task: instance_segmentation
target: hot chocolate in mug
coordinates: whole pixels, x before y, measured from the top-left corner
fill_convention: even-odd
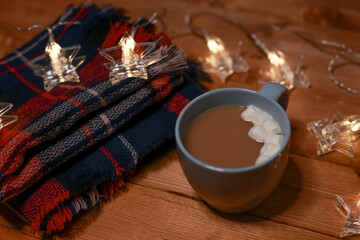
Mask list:
[[[286,87],[276,83],[267,83],[258,92],[252,90],[237,88],[226,88],[214,90],[203,94],[193,100],[186,106],[178,117],[175,129],[176,143],[180,164],[187,179],[195,191],[204,201],[217,210],[228,213],[238,213],[248,211],[254,208],[267,198],[280,181],[286,167],[289,153],[289,142],[291,130],[289,119],[285,111],[287,107],[289,99],[289,92]],[[280,126],[283,137],[283,142],[279,150],[271,157],[259,164],[241,168],[223,168],[210,165],[197,159],[188,152],[184,146],[184,141],[187,130],[192,121],[205,111],[224,105],[230,105],[247,106],[252,105],[264,111],[272,116]],[[241,161],[241,155],[238,160]]]

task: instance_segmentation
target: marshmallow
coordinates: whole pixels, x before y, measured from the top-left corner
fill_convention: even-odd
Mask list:
[[[264,125],[265,122],[269,120],[272,120],[272,116],[265,112],[259,109],[256,114],[253,115],[251,121],[254,125]]]
[[[281,133],[281,129],[278,123],[270,116],[272,118],[265,121],[263,125],[266,130],[270,133],[277,134]]]
[[[255,164],[256,165],[261,163],[269,159],[269,157],[262,155],[258,155],[260,156],[256,159]]]
[[[272,116],[256,107],[252,105],[249,105],[246,110],[242,112],[241,117],[242,119],[246,121],[250,121],[255,125],[263,125],[267,120],[271,120],[272,118]]]
[[[259,164],[265,161],[275,154],[280,148],[283,142],[283,137],[281,134],[281,129],[278,123],[274,120],[272,116],[266,112],[252,105],[248,105],[246,110],[241,113],[241,118],[246,121],[251,121],[254,125],[248,132],[249,137],[259,142],[264,142],[264,144],[260,151],[260,153],[255,163],[255,164]]]
[[[253,115],[257,113],[258,108],[254,107],[256,106],[251,105],[247,107],[246,110],[243,111],[240,116],[241,116],[242,119],[246,121],[251,121]]]
[[[282,145],[283,137],[282,135],[276,134],[269,134],[265,137],[264,142],[266,143],[270,143],[281,146]]]
[[[251,129],[250,129],[248,133],[249,137],[250,137],[255,140],[259,142],[263,142],[267,136],[267,133],[265,129],[261,126],[254,125]]]
[[[280,148],[281,145],[277,145],[270,143],[265,143],[263,147],[262,147],[260,151],[260,155],[262,155],[270,157],[274,155]]]

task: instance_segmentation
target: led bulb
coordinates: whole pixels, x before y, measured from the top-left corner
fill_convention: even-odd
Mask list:
[[[226,82],[227,78],[235,72],[246,72],[249,68],[247,63],[240,55],[239,47],[234,55],[236,56],[231,56],[229,52],[226,50],[225,45],[221,39],[215,36],[207,34],[204,29],[204,36],[207,43],[208,48],[210,52],[210,56],[205,59],[206,63],[208,63],[211,67],[210,71],[215,71],[219,77],[223,84]]]
[[[132,37],[126,32],[119,42],[119,45],[122,49],[122,63],[126,65],[129,65],[135,62],[139,61],[139,57],[137,53],[135,51],[135,45],[136,43]]]
[[[76,71],[76,70],[85,60],[85,56],[75,57],[81,47],[80,45],[75,45],[67,47],[62,48],[55,40],[51,29],[48,27],[49,35],[49,40],[45,50],[44,54],[30,61],[29,64],[33,69],[35,74],[42,77],[44,80],[44,88],[46,91],[50,91],[57,86],[62,83],[69,82],[73,82],[77,83],[80,82],[80,79]]]
[[[306,88],[310,86],[310,80],[301,69],[301,65],[303,57],[302,55],[295,68],[295,71],[293,71],[286,61],[285,55],[281,51],[277,50],[272,51],[266,50],[266,55],[270,63],[269,69],[265,71],[260,71],[260,73],[264,75],[268,80],[278,83],[285,86],[290,90],[295,87],[300,88]]]
[[[136,51],[136,46],[141,46],[136,43],[132,36],[126,32],[120,40],[118,45],[113,47],[107,48],[99,51],[100,55],[101,55],[111,61],[106,63],[103,65],[110,70],[109,76],[109,80],[114,84],[119,82],[124,79],[132,77],[135,78],[148,79],[148,74],[145,65],[140,57]],[[121,58],[119,58],[119,54],[116,52],[121,51]]]
[[[317,148],[317,153],[319,156],[333,151],[337,151],[345,154],[351,157],[354,157],[354,153],[353,149],[354,145],[354,141],[359,137],[360,121],[360,115],[354,115],[346,117],[343,117],[336,113],[334,115],[330,114],[329,118],[308,123],[306,126],[307,130],[308,130],[319,140]]]
[[[267,57],[271,64],[272,64],[277,67],[280,67],[284,65],[285,64],[285,60],[284,55],[281,51],[277,50],[276,51],[272,51],[267,54]]]

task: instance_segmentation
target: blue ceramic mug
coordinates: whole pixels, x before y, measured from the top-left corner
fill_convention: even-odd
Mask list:
[[[226,88],[214,90],[203,94],[191,101],[182,111],[177,120],[175,131],[177,148],[180,164],[187,179],[193,188],[204,201],[217,210],[228,213],[238,213],[248,211],[254,208],[267,198],[280,181],[286,167],[289,153],[289,142],[291,130],[289,119],[285,111],[287,107],[289,99],[289,92],[286,87],[276,83],[267,83],[258,92],[246,89],[236,88]],[[183,143],[187,129],[193,120],[203,112],[222,105],[237,105],[242,106],[253,105],[270,114],[279,124],[281,128],[283,136],[283,143],[280,149],[271,157],[267,160],[257,165],[241,168],[223,168],[212,166],[197,159],[190,154],[185,148]]]

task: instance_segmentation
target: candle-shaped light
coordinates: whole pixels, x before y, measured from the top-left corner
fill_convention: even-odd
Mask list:
[[[126,32],[120,41],[119,44],[122,49],[122,63],[128,66],[135,62],[139,60],[139,56],[138,55],[135,51],[135,45],[136,43],[132,37],[127,33]]]
[[[212,53],[216,54],[223,53],[225,51],[225,47],[223,42],[220,38],[213,36],[208,35],[206,39],[207,40],[207,44],[208,48]]]
[[[52,41],[46,46],[45,51],[49,56],[50,60],[50,63],[52,67],[57,74],[61,74],[62,69],[64,68],[62,58],[61,52],[61,48],[59,44],[54,41]]]
[[[112,47],[100,50],[99,54],[111,61],[104,64],[106,68],[110,69],[109,78],[113,84],[117,83],[122,80],[130,77],[137,78],[148,79],[148,74],[145,66],[140,56],[136,51],[136,46],[138,45],[130,34],[126,32],[120,40],[117,46]],[[117,52],[121,50],[121,58],[119,59]]]
[[[228,51],[226,51],[223,41],[219,38],[215,36],[207,34],[205,34],[204,33],[207,44],[207,46],[211,53],[209,57],[206,60],[212,67],[215,71],[219,77],[223,84],[224,83],[225,83],[227,78],[234,73],[233,66],[233,61]]]
[[[77,83],[80,82],[80,79],[76,71],[76,70],[85,60],[85,56],[75,57],[81,47],[80,45],[75,45],[67,47],[62,48],[55,40],[52,29],[44,26],[39,26],[48,29],[49,39],[44,54],[30,61],[28,64],[33,68],[34,72],[37,76],[41,76],[44,80],[44,88],[46,91],[50,91],[57,86],[62,83],[69,82],[73,82]],[[60,25],[69,24],[68,22],[61,22],[53,27],[55,28]]]
[[[202,30],[203,34],[207,44],[207,46],[210,52],[210,56],[205,59],[206,63],[207,63],[211,66],[210,71],[215,71],[219,77],[223,84],[226,82],[227,78],[235,72],[246,72],[249,68],[247,62],[240,56],[240,52],[239,47],[233,56],[227,51],[224,42],[220,38],[213,35],[208,34],[203,28]],[[239,45],[241,45],[241,41]]]
[[[281,51],[277,50],[278,51],[272,51],[268,52],[267,57],[271,64],[272,64],[277,67],[280,67],[284,65],[285,64],[285,60],[284,55]]]

